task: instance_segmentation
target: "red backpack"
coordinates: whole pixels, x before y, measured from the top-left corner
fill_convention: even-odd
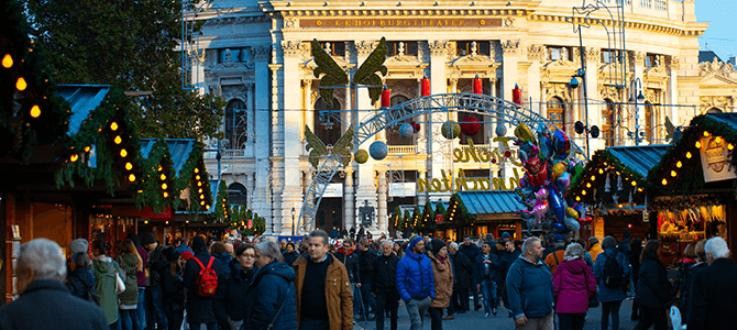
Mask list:
[[[198,277],[196,281],[197,290],[197,294],[202,297],[212,297],[215,295],[218,285],[218,278],[217,274],[213,268],[212,270],[212,265],[214,261],[214,257],[211,256],[206,268],[199,259],[195,257],[193,260],[200,266],[200,271]]]

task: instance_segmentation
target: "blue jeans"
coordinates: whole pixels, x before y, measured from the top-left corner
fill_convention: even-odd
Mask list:
[[[136,311],[138,322],[137,320],[138,328],[136,329],[142,330],[146,328],[146,314],[145,291],[145,287],[139,285],[138,290],[138,303]]]
[[[142,329],[138,323],[137,314],[137,309],[120,309],[119,312],[120,317],[119,318],[119,322],[122,330],[127,330]]]
[[[153,314],[150,319],[149,325],[153,326],[155,322],[159,324],[159,329],[168,329],[168,324],[164,308],[163,302],[162,291],[161,286],[153,286],[148,288],[151,290],[151,294]]]
[[[324,330],[329,329],[329,322],[325,320],[302,320],[300,323],[300,330]]]
[[[421,300],[413,299],[405,303],[410,318],[411,324],[410,330],[423,330],[423,317],[427,312],[431,303],[431,299],[429,297]]]
[[[484,302],[484,307],[485,313],[491,313],[493,309],[497,309],[496,301],[497,303],[497,283],[492,279],[483,279],[480,281],[481,286],[481,290]]]

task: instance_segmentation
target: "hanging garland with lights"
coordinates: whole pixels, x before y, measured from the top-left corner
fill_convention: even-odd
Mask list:
[[[576,202],[593,203],[597,202],[604,198],[604,194],[607,190],[606,185],[614,186],[609,189],[614,195],[619,191],[625,191],[633,193],[639,199],[644,198],[644,189],[647,179],[631,169],[619,159],[604,150],[598,150],[594,155],[582,173],[571,185],[566,197]],[[621,189],[619,188],[620,184],[621,179]]]
[[[725,113],[723,114],[708,114],[695,117],[691,122],[689,127],[683,133],[680,139],[673,147],[650,172],[648,178],[648,183],[657,190],[669,192],[675,194],[688,194],[701,189],[705,186],[704,175],[702,168],[700,151],[702,147],[701,140],[705,138],[711,138],[714,143],[721,145],[726,144],[730,167],[737,168],[737,158],[732,156],[737,142],[737,128],[729,123],[737,125],[737,113]]]
[[[213,202],[215,203],[215,209],[214,214],[215,220],[222,223],[226,223],[230,222],[230,208],[228,202],[228,195],[225,181],[221,181],[219,184],[218,191],[216,198]]]
[[[54,84],[48,80],[49,66],[45,63],[44,58],[29,39],[30,28],[23,14],[23,8],[19,2],[10,0],[0,7],[0,15],[3,19],[1,24],[3,32],[0,36],[0,156],[11,155],[26,160],[31,156],[31,146],[39,144],[50,144],[65,136],[67,124],[71,111],[68,104],[60,97],[54,94]]]
[[[203,153],[203,148],[201,143],[197,143],[191,152],[189,158],[184,165],[174,183],[176,191],[185,191],[189,189],[188,205],[184,208],[191,210],[206,211],[210,209],[211,201],[211,195],[209,179],[204,162],[201,156]]]
[[[67,144],[64,163],[55,175],[55,180],[58,187],[68,186],[73,187],[80,181],[89,188],[99,181],[103,182],[107,190],[111,194],[122,185],[130,185],[134,189],[138,191],[140,180],[143,174],[139,152],[139,144],[136,126],[128,115],[130,109],[133,105],[120,89],[111,89],[104,101],[83,122],[78,133],[72,136]]]
[[[175,174],[173,168],[170,154],[167,143],[162,139],[157,139],[153,144],[147,158],[141,156],[143,173],[139,189],[135,195],[135,200],[137,208],[150,207],[156,212],[160,212],[180,201],[174,192],[174,186]]]

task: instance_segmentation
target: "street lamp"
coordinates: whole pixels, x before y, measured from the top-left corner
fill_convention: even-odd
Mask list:
[[[631,82],[630,89],[632,93],[629,99],[631,103],[634,100],[635,112],[635,145],[637,146],[639,145],[640,137],[639,132],[640,128],[639,121],[639,109],[638,102],[641,102],[645,100],[645,98],[642,92],[642,83],[641,78],[637,77]]]
[[[291,235],[294,236],[295,236],[295,209],[293,206],[291,209],[292,224],[291,229]]]

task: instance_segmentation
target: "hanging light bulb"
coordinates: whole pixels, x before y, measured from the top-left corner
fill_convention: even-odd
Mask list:
[[[575,199],[578,203],[579,202],[581,201],[581,197],[580,196],[576,196]]]
[[[114,121],[112,123],[111,121],[110,127],[111,131],[117,131],[119,127],[118,123]]]
[[[201,178],[200,175],[196,175],[195,179],[198,180],[202,179]]]
[[[692,157],[692,155],[690,151],[687,151],[685,155],[687,159],[691,159]]]
[[[695,147],[695,148],[699,149],[701,148],[701,144],[700,141],[696,141],[694,145]]]
[[[136,176],[134,174],[130,174],[128,177],[129,182],[133,183],[134,182],[136,181]]]
[[[582,190],[581,193],[581,195],[586,196],[587,194],[586,190]]]
[[[78,160],[79,156],[75,153],[70,156],[70,161],[74,163],[75,162]]]
[[[19,77],[16,82],[16,86],[15,84],[17,90],[22,92],[23,91],[27,88],[27,84],[26,80],[22,77]]]
[[[675,177],[677,176],[677,172],[675,170],[671,170],[670,175],[672,176],[670,177]]]
[[[91,149],[91,147],[89,146],[85,146],[83,150],[84,150],[85,153],[89,153]]]
[[[730,143],[727,145],[728,150],[731,151],[734,149],[734,145]]]
[[[165,191],[163,193],[163,198],[167,198],[169,197],[169,193]]]
[[[121,136],[117,135],[119,136],[115,136],[114,141],[115,144],[118,145],[122,143],[122,140]]]
[[[637,181],[633,180],[632,179],[631,184],[634,188],[635,187],[637,186]]]
[[[676,167],[678,168],[682,168],[683,165],[681,161],[680,160],[676,162]]]
[[[167,178],[165,174],[162,173],[160,176],[160,180],[163,181],[167,179],[165,178]]]
[[[122,148],[124,149],[121,149],[119,155],[123,158],[127,157],[128,153],[126,149]]]
[[[126,162],[125,165],[125,169],[129,171],[133,169],[133,164],[130,162]]]
[[[199,168],[196,167],[194,170],[194,172],[195,174],[199,173]]]
[[[591,181],[595,181],[596,180],[596,176],[594,175],[593,174],[590,178]]]
[[[158,165],[157,171],[159,172],[163,171],[163,169],[162,165]]]
[[[202,186],[202,182],[200,181],[198,181],[197,184],[198,187],[201,187]]]
[[[32,118],[37,118],[41,116],[41,108],[37,105],[33,105],[30,110],[29,113]]]
[[[201,187],[199,190],[198,188],[198,193],[200,193],[200,195],[203,191],[203,190]]]
[[[600,168],[599,170],[598,168],[598,172],[599,174],[603,174],[604,172],[604,170]]]
[[[667,179],[665,178],[664,177],[661,181],[661,184],[664,186],[666,186],[668,183]]]
[[[587,183],[586,186],[587,188],[591,188],[591,184],[589,183]]]
[[[722,140],[722,137],[721,136],[717,136],[715,137],[715,141],[717,144],[721,144]]]
[[[709,137],[710,135],[711,134],[707,131],[704,131],[703,134],[704,137]]]
[[[167,183],[162,183],[161,185],[161,189],[164,190],[166,190],[168,187]]]
[[[8,53],[6,53],[3,58],[2,61],[2,66],[7,69],[11,68],[12,67],[14,62],[12,56]]]

